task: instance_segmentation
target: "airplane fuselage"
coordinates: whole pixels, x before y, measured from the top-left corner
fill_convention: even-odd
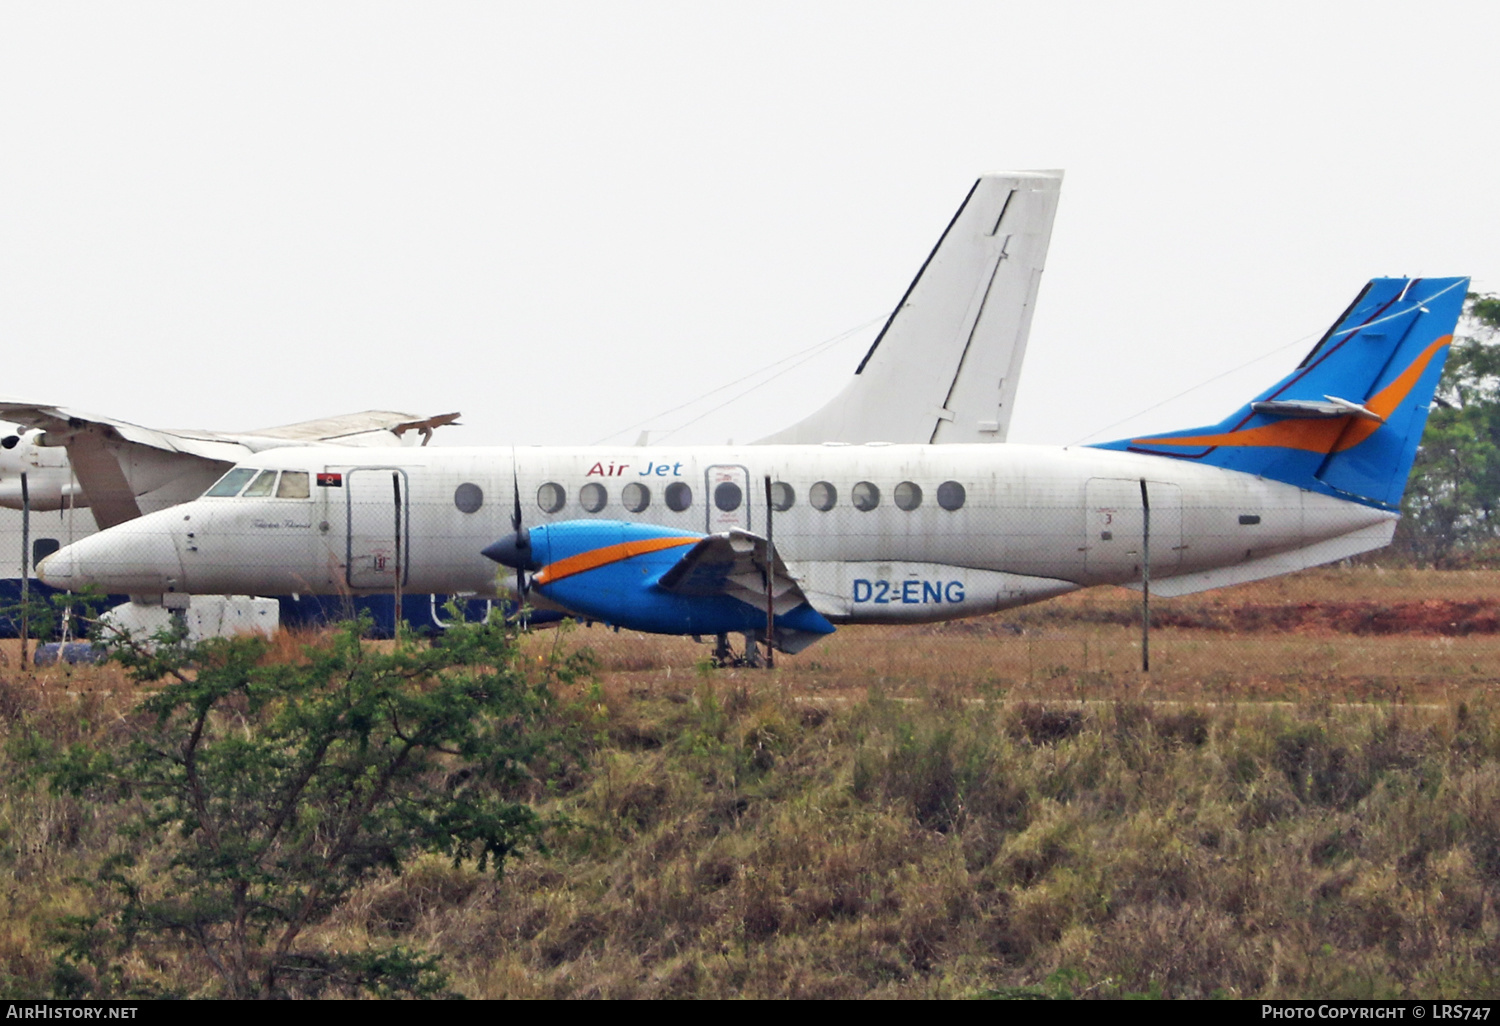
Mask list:
[[[41,576],[59,587],[91,582],[110,592],[216,594],[369,594],[381,592],[504,594],[514,579],[480,552],[508,532],[517,481],[525,526],[593,519],[655,525],[708,534],[739,528],[764,535],[768,529],[765,479],[772,480],[774,546],[817,610],[834,622],[918,622],[981,614],[1093,585],[1169,581],[1301,550],[1356,533],[1389,528],[1396,514],[1244,473],[1161,457],[1095,449],[1005,445],[876,445],[596,448],[434,448],[338,453],[325,449],[274,449],[242,464],[241,495],[203,498],[131,521],[64,549],[42,565]]]
[[[71,507],[82,508],[86,503],[63,449],[45,447],[37,444],[42,432],[0,422],[0,506],[20,510],[24,504],[34,511],[51,511]],[[22,474],[26,476],[26,489],[22,488]]]

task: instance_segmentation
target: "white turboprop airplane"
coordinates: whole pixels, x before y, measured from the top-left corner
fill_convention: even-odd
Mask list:
[[[1287,572],[1384,546],[1394,530],[1405,485],[1466,292],[1467,279],[1372,279],[1294,372],[1215,425],[1085,447],[889,444],[885,443],[672,448],[450,448],[383,452],[378,460],[334,459],[328,450],[284,449],[263,453],[230,471],[197,501],[131,521],[55,553],[39,570],[57,588],[89,583],[131,593],[371,593],[397,590],[495,595],[512,579],[496,579],[494,562],[510,568],[535,605],[639,631],[768,639],[778,649],[795,652],[844,623],[922,622],[987,613],[1098,584],[1151,585],[1159,594],[1176,595]]]
[[[1004,442],[1063,176],[1060,171],[989,173],[976,182],[843,391],[817,413],[766,441],[793,443],[891,441],[916,443]],[[88,503],[102,526],[113,526],[197,496],[230,465],[269,448],[313,441],[368,443],[416,428],[428,435],[439,420],[419,421],[401,414],[370,414],[241,435],[194,432],[163,432],[40,404],[0,401],[0,413],[28,425],[7,438],[13,452],[0,451],[0,504],[20,508],[19,471],[30,469],[32,510],[67,509],[67,526],[40,539],[37,559],[58,547],[58,535],[70,544],[92,533],[90,525],[76,523],[70,513]],[[438,624],[438,599],[405,605],[406,616],[420,627]],[[300,607],[307,589],[293,589],[293,598],[281,601],[284,616],[319,615]],[[0,543],[8,532],[0,509]],[[14,545],[5,543],[1,566]]]

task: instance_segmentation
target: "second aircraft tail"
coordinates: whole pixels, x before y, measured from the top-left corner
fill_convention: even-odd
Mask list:
[[[829,403],[800,422],[760,441],[790,444],[889,442],[910,443],[1005,442],[1063,175],[1061,171],[988,173],[977,181],[844,389]]]

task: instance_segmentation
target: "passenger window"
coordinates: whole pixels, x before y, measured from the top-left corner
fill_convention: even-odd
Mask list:
[[[559,483],[547,482],[538,489],[537,498],[537,504],[542,511],[549,514],[555,513],[562,509],[566,501],[566,492]]]
[[[907,481],[897,485],[894,492],[894,500],[899,509],[906,511],[916,510],[921,504],[923,496],[921,489],[917,484]]]
[[[820,511],[829,511],[837,504],[837,491],[834,485],[825,481],[818,481],[809,489],[809,502],[816,509]]]
[[[283,473],[276,494],[278,498],[293,499],[310,499],[310,491],[309,474],[305,472],[295,472],[289,471]]]
[[[665,500],[668,508],[675,512],[682,512],[690,508],[693,502],[693,494],[690,486],[682,482],[674,482],[665,489]]]
[[[639,513],[649,507],[651,498],[649,489],[644,485],[638,482],[633,482],[626,485],[621,494],[622,503],[629,512]]]
[[[773,482],[771,496],[771,503],[776,512],[783,512],[791,508],[795,501],[795,492],[792,486],[785,482]]]
[[[477,512],[483,504],[483,491],[478,485],[468,482],[460,484],[456,489],[454,495],[454,502],[457,509],[464,514],[471,514]]]
[[[722,482],[714,488],[714,504],[720,510],[726,512],[737,510],[743,502],[743,493],[739,485],[732,482]]]
[[[946,481],[937,488],[937,501],[941,508],[950,511],[954,511],[962,507],[966,500],[966,493],[964,487],[956,481]]]
[[[592,482],[584,485],[580,490],[579,495],[580,504],[586,512],[595,513],[603,509],[607,502],[607,493],[602,483]]]
[[[273,470],[265,470],[244,490],[240,497],[253,498],[269,497],[273,492],[277,476],[277,472]]]
[[[205,493],[205,497],[227,497],[237,495],[243,486],[258,472],[254,469],[246,468],[233,468]]]
[[[854,486],[851,496],[852,503],[859,511],[871,511],[879,505],[880,493],[876,485],[867,481],[860,481]]]

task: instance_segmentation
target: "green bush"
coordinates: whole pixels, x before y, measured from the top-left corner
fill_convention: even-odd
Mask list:
[[[428,996],[445,993],[446,978],[434,958],[405,946],[342,951],[308,941],[309,934],[365,879],[427,850],[500,873],[507,860],[536,843],[543,822],[525,799],[536,772],[545,772],[563,740],[552,716],[551,681],[571,673],[569,663],[544,663],[540,674],[525,672],[512,628],[495,619],[487,624],[457,624],[431,643],[407,639],[385,646],[361,640],[362,624],[349,624],[292,659],[271,660],[270,642],[257,635],[191,644],[169,638],[150,648],[127,645],[115,653],[137,685],[152,689],[130,716],[124,744],[107,748],[88,742],[52,747],[34,738],[34,753],[54,790],[119,810],[118,845],[100,869],[92,913],[62,920],[53,989],[62,997],[111,997],[157,993],[204,993],[239,998],[356,994]],[[212,973],[170,977],[150,967],[185,951]]]

